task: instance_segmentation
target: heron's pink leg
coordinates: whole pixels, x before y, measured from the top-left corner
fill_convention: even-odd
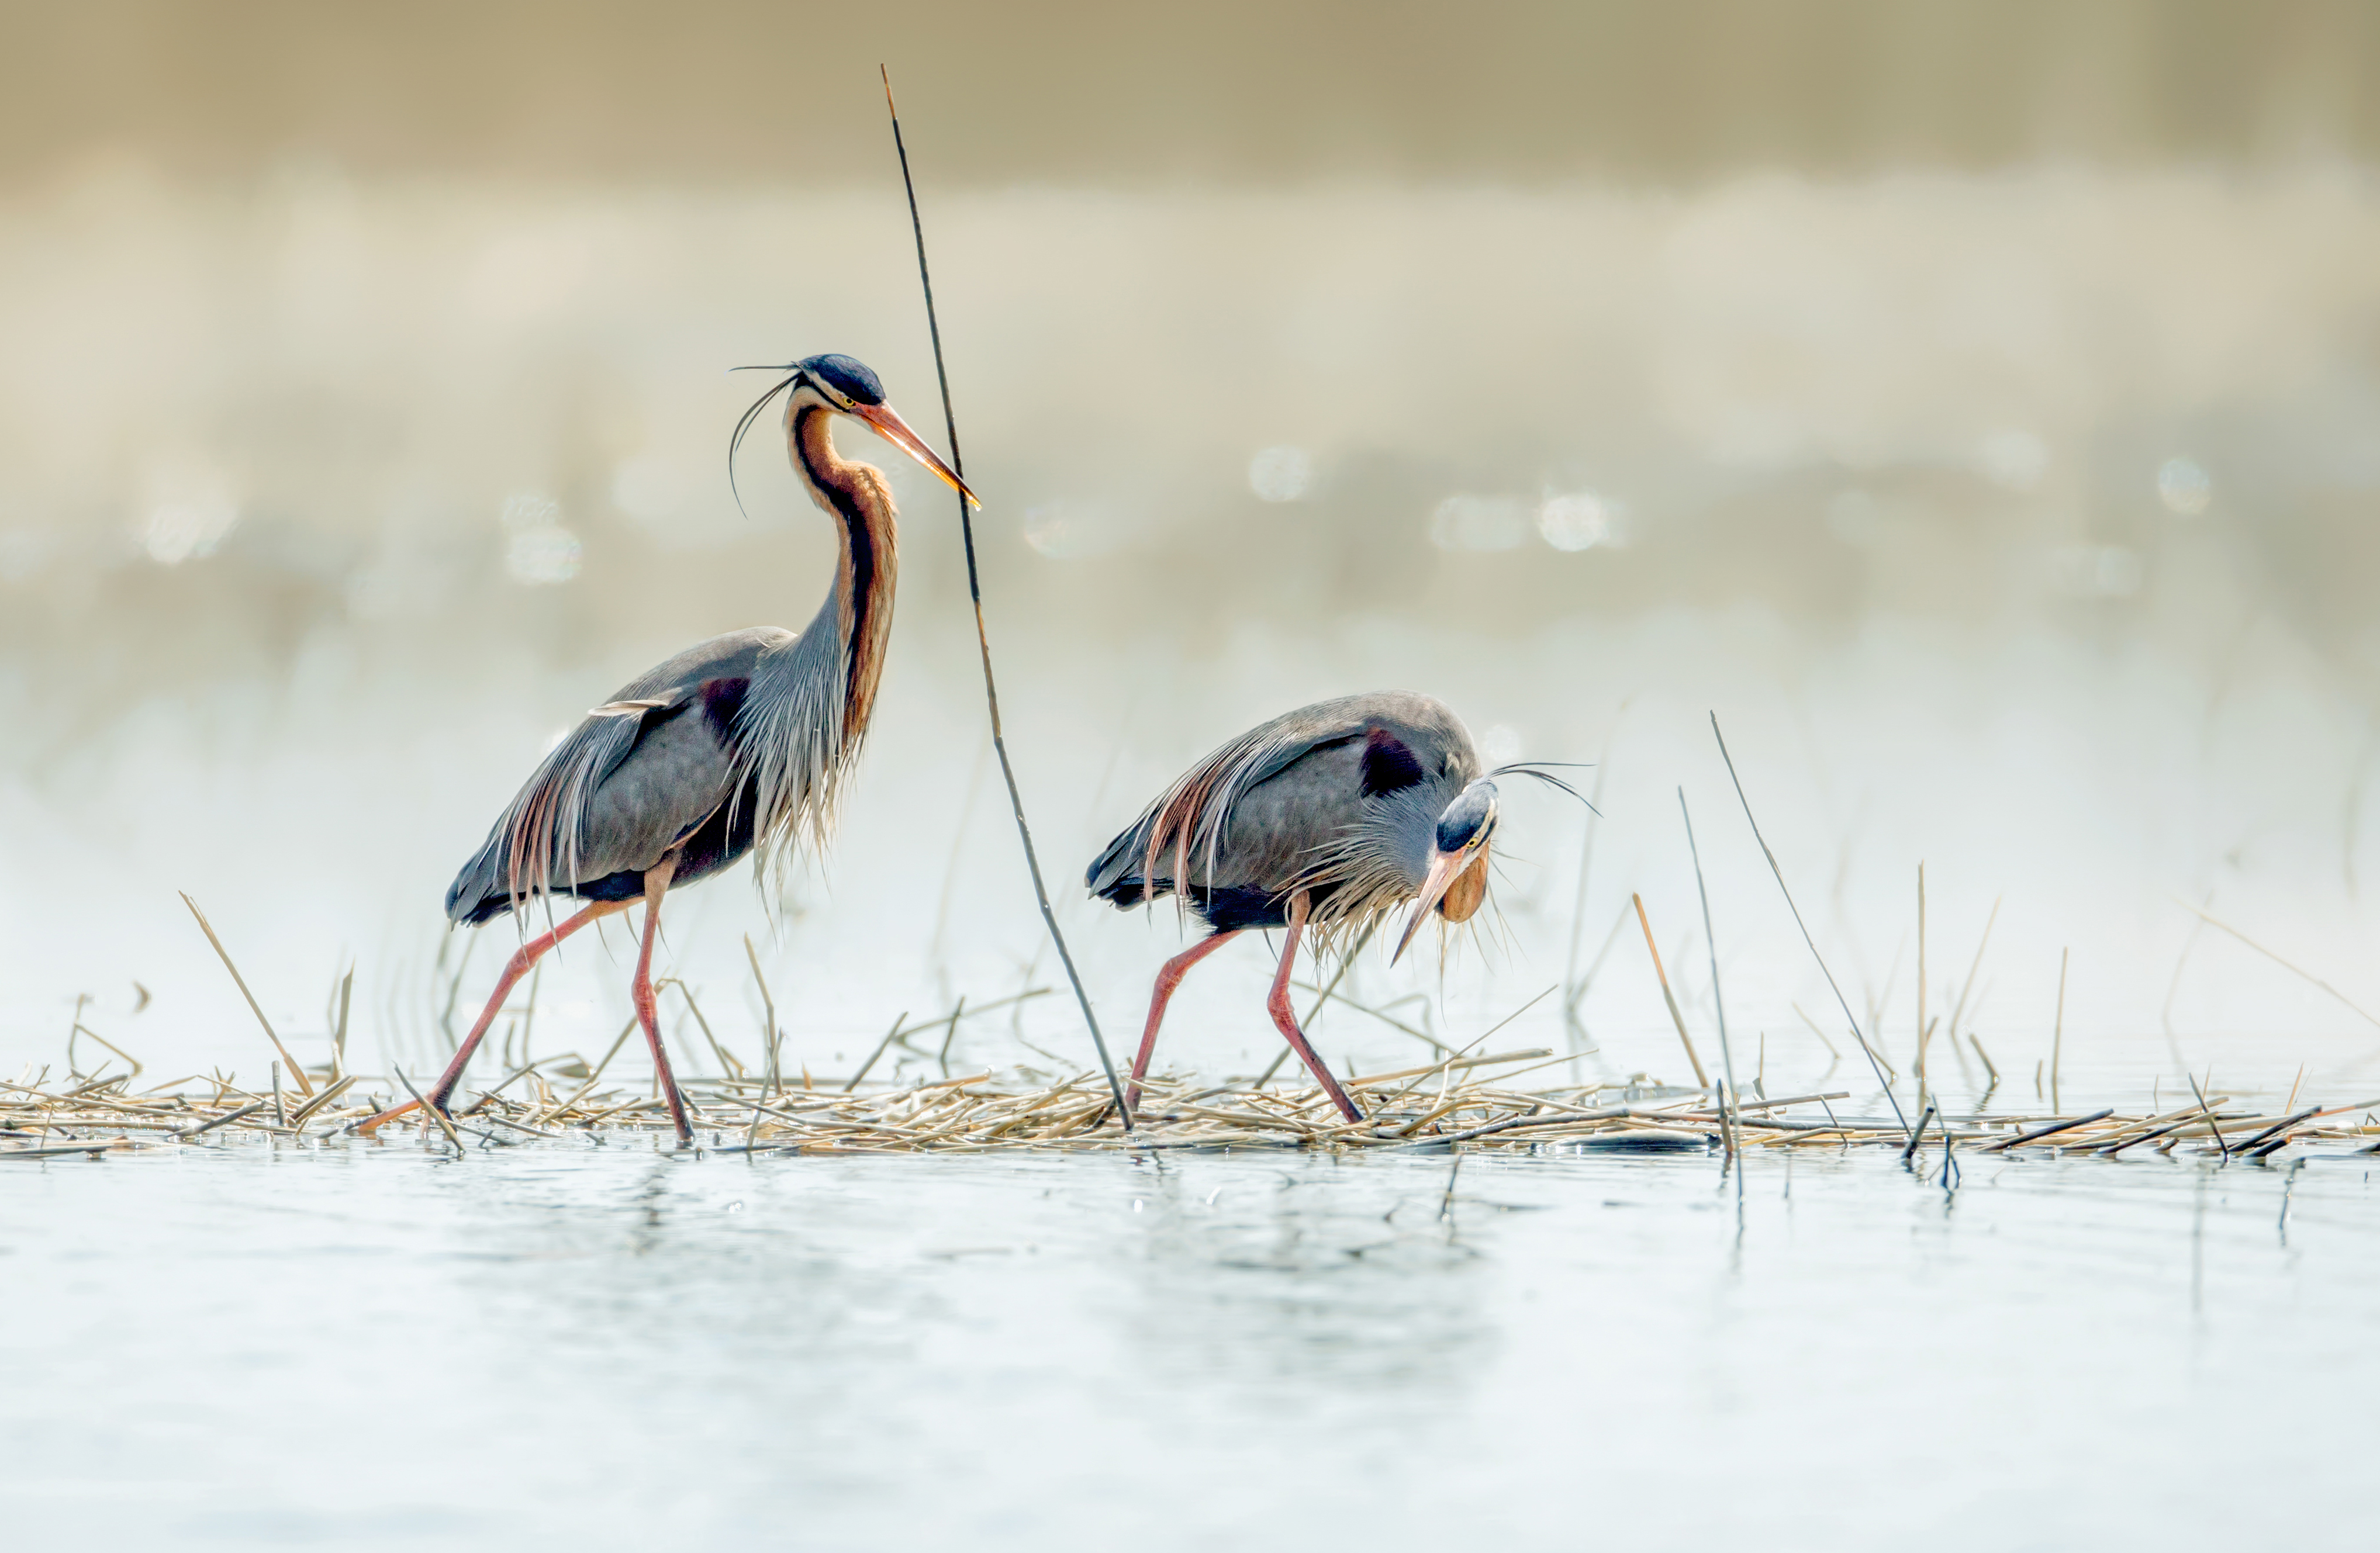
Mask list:
[[[638,965],[631,989],[635,1010],[648,1037],[657,1073],[681,1144],[693,1140],[686,1108],[669,1062],[658,1022],[656,996],[650,981],[650,962],[658,932],[660,907],[676,866],[677,857],[674,852],[646,872],[645,917]]]
[[[599,918],[625,910],[632,902],[621,901],[592,903],[543,935],[524,943],[508,961],[480,1016],[426,1098],[443,1110],[473,1054],[515,986],[538,960],[568,936]],[[409,1099],[358,1124],[356,1131],[368,1134],[380,1125],[418,1110],[418,1102]]]
[[[1300,1031],[1289,998],[1290,979],[1299,942],[1310,910],[1310,898],[1305,891],[1298,891],[1292,898],[1290,918],[1279,966],[1268,1002],[1269,1011],[1284,1038],[1314,1074],[1343,1117],[1352,1123],[1363,1121],[1363,1115]]]
[[[1169,1001],[1188,970],[1237,934],[1232,931],[1217,932],[1169,960],[1160,971],[1155,983],[1142,1042],[1133,1066],[1126,1102],[1128,1110],[1138,1110],[1141,1081],[1145,1077]]]

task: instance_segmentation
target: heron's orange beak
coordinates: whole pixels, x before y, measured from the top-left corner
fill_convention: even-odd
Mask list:
[[[1415,901],[1406,927],[1391,957],[1392,965],[1400,959],[1420,926],[1475,859],[1471,851],[1467,849],[1451,854],[1434,850],[1421,891]]]
[[[980,508],[981,503],[959,477],[905,421],[887,405],[855,405],[850,412],[869,425],[874,431],[943,479],[972,505]]]

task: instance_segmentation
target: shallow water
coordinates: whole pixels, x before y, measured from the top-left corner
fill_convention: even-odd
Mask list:
[[[1740,1205],[1718,1160],[1700,1157],[1466,1159],[1445,1220],[1446,1157],[1348,1161],[1281,1156],[822,1161],[670,1156],[625,1140],[440,1157],[406,1144],[287,1149],[237,1145],[12,1168],[0,1208],[9,1314],[0,1341],[17,1404],[0,1427],[12,1540],[80,1545],[343,1546],[917,1545],[1190,1547],[1313,1536],[1376,1545],[1760,1538],[1779,1546],[1995,1547],[2251,1546],[2286,1524],[2300,1546],[2346,1547],[2365,1497],[2380,1357],[2368,1292],[2380,1262],[2368,1159],[2321,1158],[2289,1170],[2165,1159],[1973,1161],[1954,1192],[1897,1168],[1888,1154],[1755,1160]]]

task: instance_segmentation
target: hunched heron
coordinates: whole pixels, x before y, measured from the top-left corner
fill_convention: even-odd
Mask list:
[[[1442,701],[1413,692],[1377,692],[1319,702],[1267,722],[1220,746],[1174,783],[1099,855],[1086,875],[1089,892],[1126,910],[1172,893],[1210,933],[1167,962],[1157,976],[1127,1103],[1135,1106],[1169,1001],[1189,970],[1239,934],[1254,928],[1287,928],[1267,1006],[1277,1028],[1350,1122],[1362,1114],[1299,1028],[1288,999],[1292,969],[1302,940],[1312,939],[1318,952],[1359,938],[1403,905],[1412,908],[1394,954],[1400,957],[1432,912],[1451,923],[1468,921],[1487,899],[1489,842],[1499,816],[1495,776],[1518,771],[1566,787],[1557,777],[1523,764],[1486,773],[1462,721]]]

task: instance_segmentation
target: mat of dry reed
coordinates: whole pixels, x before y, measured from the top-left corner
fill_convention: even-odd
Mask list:
[[[1838,1112],[1848,1091],[1745,1099],[1722,1107],[1710,1090],[1597,1084],[1519,1087],[1517,1081],[1571,1060],[1541,1049],[1458,1059],[1349,1080],[1366,1119],[1344,1122],[1317,1086],[1203,1086],[1178,1075],[1150,1080],[1130,1132],[1118,1125],[1103,1078],[1094,1070],[1053,1085],[978,1074],[893,1086],[813,1079],[773,1084],[760,1076],[688,1084],[702,1147],[725,1152],[823,1155],[989,1152],[1302,1149],[1336,1151],[1483,1149],[1507,1153],[1831,1148],[2124,1155],[2137,1149],[2261,1160],[2289,1147],[2380,1153],[2373,1100],[2267,1115],[2215,1094],[2158,1114],[1949,1114],[1925,1107],[1914,1140],[1900,1120]],[[252,1092],[225,1076],[193,1077],[138,1089],[132,1074],[50,1083],[40,1073],[0,1083],[0,1158],[34,1159],[188,1146],[233,1137],[335,1140],[405,1092],[391,1081],[327,1072],[284,1086],[276,1064],[271,1089]],[[492,1148],[567,1138],[669,1133],[668,1115],[649,1082],[601,1087],[601,1073],[563,1057],[524,1065],[442,1118],[411,1117],[380,1130],[382,1142],[424,1138],[443,1147]]]

